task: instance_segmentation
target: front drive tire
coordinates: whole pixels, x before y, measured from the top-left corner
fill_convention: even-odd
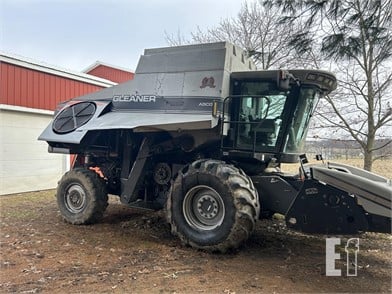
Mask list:
[[[95,172],[81,168],[77,168],[64,174],[58,184],[56,196],[60,212],[65,221],[76,225],[97,223],[101,219],[108,204],[108,198],[106,190],[106,186],[104,182]]]
[[[171,226],[172,233],[180,238],[182,242],[193,247],[210,251],[224,252],[238,247],[247,239],[253,230],[260,211],[258,195],[250,178],[241,170],[222,161],[202,159],[195,162],[180,171],[170,190],[166,206],[167,219]]]

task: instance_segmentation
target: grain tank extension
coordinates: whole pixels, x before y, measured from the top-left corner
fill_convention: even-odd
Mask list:
[[[280,213],[285,215],[287,227],[309,233],[350,234],[366,231],[391,232],[391,208],[392,188],[390,180],[356,168],[335,164],[305,165],[298,175],[283,174],[279,168],[281,163],[294,163],[303,157],[303,146],[312,113],[319,98],[336,89],[336,77],[327,71],[303,69],[259,71],[241,49],[225,42],[217,43],[144,50],[137,67],[134,80],[59,104],[53,120],[38,139],[48,142],[50,152],[76,155],[72,168],[60,180],[57,190],[57,199],[60,211],[65,220],[73,224],[94,223],[101,218],[108,204],[108,193],[118,196],[124,205],[146,209],[164,209],[172,230],[185,244],[212,251],[224,251],[237,247],[247,239],[258,219]]]

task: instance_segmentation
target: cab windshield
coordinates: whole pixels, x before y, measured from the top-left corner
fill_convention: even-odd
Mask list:
[[[303,150],[308,128],[310,119],[313,113],[318,101],[320,97],[319,92],[314,88],[301,88],[299,95],[298,103],[294,113],[291,120],[289,129],[284,147],[284,153],[293,153],[302,152]]]
[[[230,111],[230,120],[223,123],[229,123],[230,135],[223,147],[236,148],[234,149],[257,152],[267,152],[300,153],[305,141],[309,120],[319,96],[316,87],[293,87],[293,89],[283,91],[276,88],[276,83],[259,81],[242,81],[237,83],[233,88],[233,95],[229,97],[225,100],[225,104]]]

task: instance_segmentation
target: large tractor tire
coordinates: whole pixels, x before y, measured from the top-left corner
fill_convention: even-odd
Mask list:
[[[201,249],[214,252],[222,252],[239,247],[249,236],[253,230],[260,211],[258,195],[250,178],[241,170],[222,161],[202,159],[194,162],[180,171],[169,192],[166,207],[167,219],[171,226],[172,233],[180,238],[184,244]]]
[[[66,173],[64,175],[58,184],[56,195],[59,209],[64,220],[72,224],[78,225],[85,224],[90,224],[98,222],[102,217],[105,210],[108,204],[108,198],[106,190],[106,186],[104,182],[95,172],[81,168],[77,168]]]

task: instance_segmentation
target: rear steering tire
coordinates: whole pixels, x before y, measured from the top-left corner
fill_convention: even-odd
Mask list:
[[[81,168],[77,168],[66,173],[59,182],[56,195],[59,209],[61,214],[65,221],[76,225],[97,223],[101,219],[108,204],[108,198],[106,190],[106,186],[104,182],[95,172]]]
[[[180,171],[170,190],[166,206],[167,219],[171,226],[172,233],[180,238],[182,242],[193,247],[210,251],[217,251],[224,252],[238,247],[247,239],[253,230],[260,211],[258,195],[250,178],[241,170],[222,161],[202,159],[195,162]]]

